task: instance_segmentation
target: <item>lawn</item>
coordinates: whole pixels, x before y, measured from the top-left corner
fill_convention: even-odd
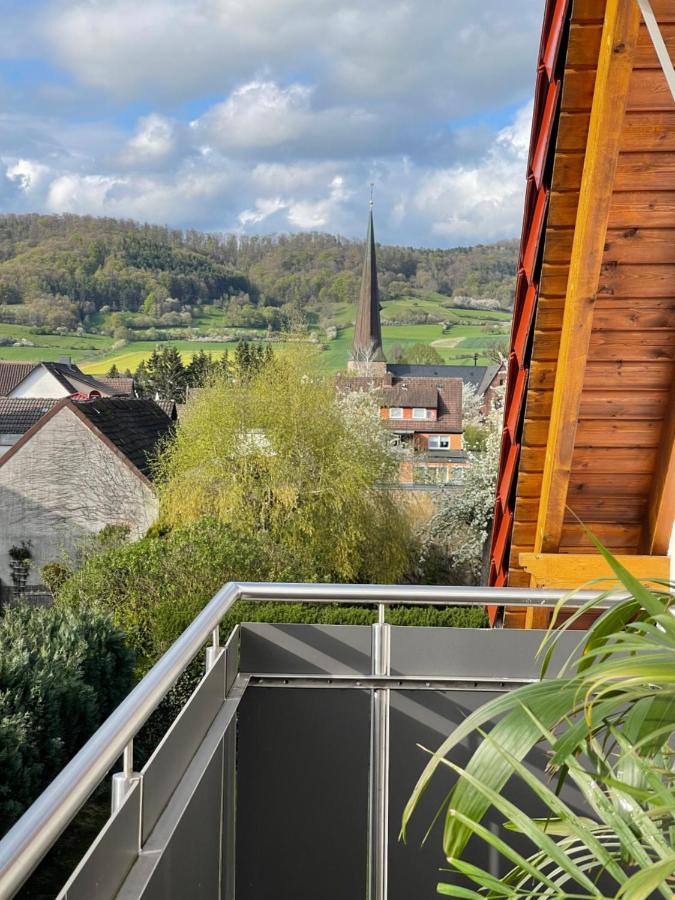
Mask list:
[[[437,350],[446,363],[471,364],[477,352],[480,364],[490,363],[489,348],[507,340],[510,320],[509,313],[490,311],[459,309],[445,305],[452,301],[443,295],[431,294],[424,298],[407,297],[383,303],[383,318],[403,317],[411,312],[436,314],[450,327],[444,332],[442,323],[383,325],[384,353],[390,356],[395,345],[405,348],[416,343],[430,344]],[[141,361],[147,359],[158,344],[152,341],[131,342],[113,351],[114,338],[99,334],[35,334],[30,327],[0,323],[0,335],[30,341],[33,346],[0,346],[0,359],[28,361],[55,360],[62,356],[69,356],[90,374],[105,374],[114,363],[120,371],[135,370]],[[263,338],[265,333],[259,330],[227,328],[223,325],[224,315],[222,309],[206,307],[194,321],[194,326],[202,335],[211,332],[231,334],[233,341],[192,341],[176,339],[168,342],[177,348],[187,363],[199,349],[218,355],[227,350],[233,351],[237,338]],[[351,352],[355,307],[346,303],[335,306],[333,321],[340,324],[337,339],[328,342],[320,358],[321,367],[330,373],[345,368]],[[98,329],[108,325],[109,316],[95,315],[94,324]],[[486,333],[486,325],[496,327],[498,334]],[[276,349],[286,346],[283,342],[273,342]]]

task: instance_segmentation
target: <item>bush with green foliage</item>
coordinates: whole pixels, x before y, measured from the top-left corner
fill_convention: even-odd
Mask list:
[[[58,606],[79,610],[91,609],[109,612],[116,624],[123,629],[130,644],[136,652],[141,670],[155,661],[182,632],[221,585],[232,580],[317,581],[317,572],[293,561],[263,535],[243,535],[213,519],[203,519],[190,526],[166,532],[157,526],[143,539],[89,557],[57,593]]]
[[[0,833],[4,832],[45,787],[123,698],[132,686],[133,656],[120,630],[104,615],[84,610],[77,613],[67,609],[17,607],[6,610],[0,618]]]

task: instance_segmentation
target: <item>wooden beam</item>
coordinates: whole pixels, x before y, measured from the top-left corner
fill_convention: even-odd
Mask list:
[[[634,0],[607,0],[590,121],[566,296],[539,513],[534,551],[557,550],[560,543],[581,394],[592,326],[593,310],[600,274],[625,108],[640,20],[639,10]]]
[[[641,547],[644,553],[663,554],[667,553],[675,520],[675,378],[666,415],[663,422],[658,453],[641,541]]]
[[[520,564],[530,576],[533,587],[546,588],[573,589],[581,586],[592,580],[603,579],[593,589],[604,589],[619,582],[609,565],[600,555],[594,553],[578,554],[562,554],[530,553],[524,552],[519,555]],[[666,556],[621,555],[616,557],[634,576],[642,580],[657,579],[668,580],[670,559]]]

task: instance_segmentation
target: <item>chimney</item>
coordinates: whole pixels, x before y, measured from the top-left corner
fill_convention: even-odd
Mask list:
[[[69,356],[63,356],[58,359],[58,364],[67,366],[71,369],[73,367],[72,358]]]

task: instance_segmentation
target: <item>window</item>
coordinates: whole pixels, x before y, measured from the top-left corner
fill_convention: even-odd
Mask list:
[[[449,435],[430,435],[428,439],[428,448],[438,450],[449,450],[451,440]]]
[[[413,469],[413,481],[415,484],[434,485],[440,485],[448,483],[450,479],[450,474],[446,466],[438,466],[416,465]]]
[[[413,419],[427,419],[427,412],[426,408],[413,408],[413,412],[412,415]]]
[[[389,419],[403,419],[403,409],[399,407],[391,407],[389,410]]]

